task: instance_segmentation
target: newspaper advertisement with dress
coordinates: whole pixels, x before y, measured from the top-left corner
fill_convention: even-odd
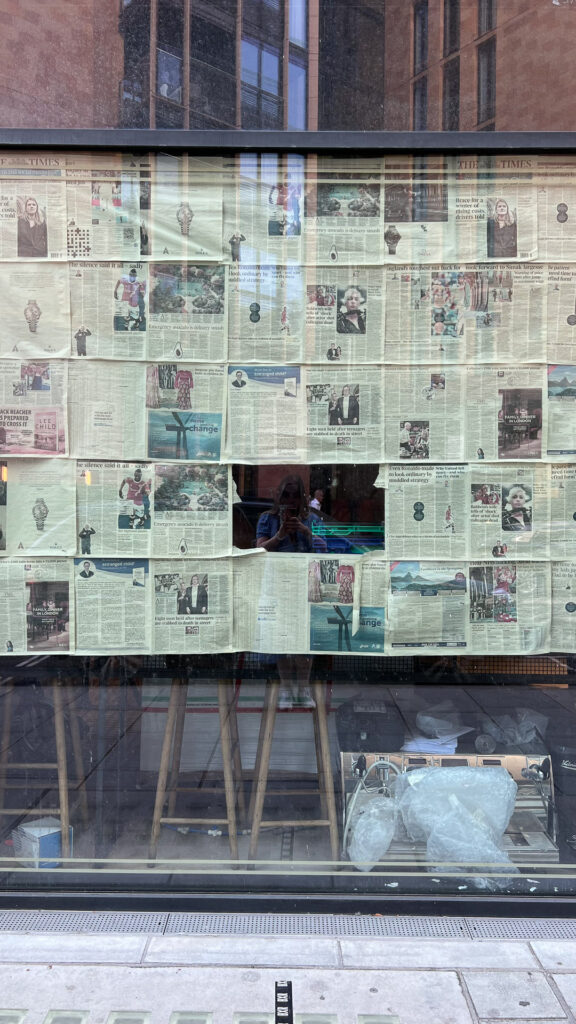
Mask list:
[[[228,411],[227,457],[231,462],[254,463],[307,462],[306,419],[305,409],[306,389],[303,385],[305,371],[298,366],[284,365],[257,366],[232,364],[228,368],[227,396]]]
[[[517,654],[547,653],[550,649],[550,610],[551,596],[550,563],[538,562],[515,563],[510,561],[504,564],[481,562],[471,564],[469,570],[469,588],[470,652],[475,653],[484,653],[508,655]]]
[[[80,459],[111,460],[125,461],[129,459],[144,460],[146,456],[145,423],[146,366],[136,362],[100,361],[96,364],[82,361],[72,361],[69,365],[70,392],[69,415],[72,455]]]
[[[310,266],[348,265],[378,265],[382,263],[383,236],[380,174],[336,173],[319,169],[316,178],[309,177],[306,182],[306,191],[304,205],[304,227],[305,237],[304,260]]]
[[[464,460],[464,398],[463,393],[464,371],[461,367],[447,366],[442,369],[435,367],[406,367],[388,366],[384,368],[383,392],[385,457],[382,461],[395,462],[458,462]]]
[[[442,363],[542,362],[546,346],[546,305],[545,268],[541,265],[478,264],[458,267],[442,266],[431,267],[421,266],[390,268],[386,269],[386,332],[384,358],[387,363],[437,362]]]
[[[545,405],[548,423],[548,432],[547,455],[549,459],[564,461],[574,461],[576,454],[576,365],[572,364],[547,366],[547,399]]]
[[[307,439],[307,461],[311,463],[378,463],[384,460],[383,411],[383,377],[380,367],[357,366],[344,368],[332,365],[328,368],[310,367],[306,369]]]
[[[65,654],[74,651],[74,615],[72,569],[72,559],[59,558],[43,559],[10,558],[0,560],[0,587],[5,598],[2,602],[0,610],[0,651],[4,654],[42,653]]]
[[[233,647],[233,589],[232,558],[217,559],[200,559],[160,560],[150,563],[153,576],[152,610],[153,635],[153,650],[157,653],[213,653],[231,651]]]
[[[351,267],[345,270],[334,267],[316,267],[307,269],[306,288],[306,363],[352,364],[381,363],[384,358],[384,282],[382,269]]]
[[[576,465],[553,464],[549,467],[550,477],[550,516],[549,520],[550,540],[550,556],[552,560],[567,561],[576,561]]]
[[[128,154],[69,153],[67,160],[66,211],[67,251],[69,260],[138,260],[140,255],[140,171],[135,160]]]
[[[150,652],[149,605],[149,562],[145,559],[113,559],[81,557],[74,560],[74,576],[76,619],[76,651],[84,653],[97,653],[109,651],[143,654]]]
[[[71,318],[68,327],[69,338],[68,349],[74,357],[96,359],[141,360],[146,358],[148,315],[148,267],[143,262],[123,262],[74,262],[69,265]]]
[[[76,550],[80,555],[93,557],[127,555],[147,558],[152,554],[153,506],[154,467],[148,463],[77,461],[76,469]]]
[[[465,397],[465,425],[466,445],[465,456],[470,462],[483,461],[500,461],[541,460],[546,454],[546,410],[544,404],[545,367],[513,366],[485,367],[481,366],[468,366],[466,370]]]
[[[468,467],[464,465],[415,465],[408,463],[387,466],[386,515],[386,549],[390,559],[460,559],[469,557],[469,533],[467,519],[467,489],[469,478]]]
[[[68,377],[68,363],[63,360],[30,360],[8,359],[0,362],[0,457],[15,455],[49,457],[67,455],[68,437],[66,408]]]
[[[304,361],[304,268],[295,266],[255,266],[243,265],[236,261],[229,270],[229,359],[233,362],[244,361],[262,364],[267,362],[281,364]]]
[[[338,653],[349,653],[363,655],[383,655],[385,644],[385,625],[388,576],[388,566],[385,557],[370,555],[339,555],[313,555],[307,559],[308,583],[309,652]]]
[[[156,461],[172,461],[219,462],[223,445],[225,422],[225,365],[214,365],[170,362],[146,365],[146,376],[147,458]]]
[[[149,264],[150,291],[147,347],[149,360],[196,360],[202,362],[218,362],[227,357],[227,323],[228,309],[225,265],[218,263],[174,263],[164,262]]]
[[[62,556],[76,554],[75,516],[73,511],[75,498],[75,466],[72,460],[40,459],[30,460],[11,459],[0,463],[0,554],[19,556]]]
[[[13,150],[0,152],[0,260],[66,260],[66,194],[65,173],[66,157],[63,153],[37,152],[31,153]]]
[[[164,261],[171,263],[194,261],[220,261],[222,257],[222,161],[216,157],[192,157],[187,154],[178,156],[159,152],[154,159],[154,168],[149,187],[141,201],[140,216],[141,255],[151,257],[152,261]]]
[[[576,562],[555,562],[551,564],[552,586],[551,627],[551,651],[564,652],[576,652]]]
[[[0,265],[0,302],[3,313],[3,323],[0,338],[0,355],[11,359],[18,355],[24,358],[66,358],[70,352],[69,337],[70,309],[68,275],[68,269],[65,264],[52,262],[39,265],[13,262]]]

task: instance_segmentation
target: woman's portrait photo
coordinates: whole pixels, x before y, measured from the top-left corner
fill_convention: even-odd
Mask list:
[[[487,199],[487,257],[505,260],[517,257],[517,234],[516,211],[510,209],[508,202],[502,198]]]
[[[45,212],[39,205],[37,199],[31,196],[17,196],[17,256],[25,258],[46,258],[48,254],[47,227]]]
[[[338,334],[366,334],[366,295],[365,291],[355,286],[351,286],[345,289],[338,289],[338,308],[336,329]]]

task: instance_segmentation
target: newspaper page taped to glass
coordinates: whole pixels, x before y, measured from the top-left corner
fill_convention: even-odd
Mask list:
[[[0,260],[66,260],[66,216],[65,153],[30,153],[19,151],[3,151],[0,155]]]
[[[549,521],[550,535],[550,556],[552,560],[567,561],[576,561],[576,465],[553,464],[549,467],[550,473],[550,517]]]
[[[306,371],[306,390],[308,437],[308,461],[312,463],[322,462],[351,463],[379,463],[384,459],[383,412],[383,381],[381,368],[361,366],[345,367],[330,366],[325,368],[309,367]]]
[[[306,392],[303,382],[305,372],[298,366],[255,366],[234,364],[228,367],[228,421],[227,454],[231,461],[246,463],[285,462],[306,462],[305,411]]]
[[[559,652],[576,652],[576,626],[575,622],[576,610],[576,562],[556,562],[551,564],[552,582],[551,639],[551,650]]]
[[[140,654],[150,652],[149,605],[149,562],[145,559],[111,559],[82,557],[74,560],[74,575],[76,618],[76,650],[85,653],[96,653],[110,651],[134,652]]]
[[[101,166],[103,155],[79,154],[75,166],[71,165],[67,168],[66,205],[67,209],[67,251],[69,260],[138,260],[140,255],[140,228],[139,224],[140,188],[140,174],[129,155],[107,154],[108,167]]]
[[[573,359],[574,349],[576,341],[576,267],[568,264],[557,264],[547,266],[547,291],[546,312],[547,334],[547,363],[570,364]]]
[[[151,553],[151,538],[153,526],[152,492],[154,483],[154,469],[150,463],[78,461],[76,467],[76,517],[77,551],[84,556],[115,556],[119,555],[149,557]]]
[[[231,651],[232,647],[233,625],[233,602],[232,559],[225,558],[210,560],[155,561],[150,564],[153,575],[153,650],[158,653],[211,653]]]
[[[155,461],[177,461],[216,462],[220,461],[224,429],[225,401],[225,367],[221,365],[202,365],[187,363],[161,363],[147,365],[146,373],[147,457]]]
[[[66,654],[74,650],[74,613],[72,571],[72,559],[59,558],[45,559],[21,559],[3,559],[0,563],[0,586],[5,598],[0,607],[0,649],[3,654],[41,653]]]
[[[253,266],[243,265],[236,261],[229,269],[229,360],[235,362],[276,363],[304,362],[304,268],[295,266]]]
[[[68,445],[66,408],[68,363],[63,360],[25,360],[11,359],[0,362],[0,457],[16,455],[31,456],[63,456],[67,454]]]
[[[216,157],[191,157],[187,154],[177,156],[163,153],[156,155],[149,193],[149,208],[144,210],[141,202],[141,235],[145,235],[142,255],[149,255],[153,260],[175,263],[199,260],[221,261],[222,257],[222,161]]]
[[[548,437],[547,454],[549,458],[564,461],[573,461],[576,454],[576,365],[572,364],[550,365],[547,369],[547,400],[545,404],[548,421]]]
[[[421,652],[450,649],[464,653],[468,647],[467,563],[462,561],[448,562],[423,562],[415,560],[390,561],[390,580],[388,600],[388,653],[392,654],[402,650],[409,650]]]
[[[76,538],[74,509],[75,495],[75,466],[72,461],[39,458],[32,461],[13,459],[0,463],[0,552],[9,555],[27,556],[31,555],[54,556],[73,555],[76,551]]]
[[[505,564],[477,563],[470,565],[469,587],[470,649],[471,653],[510,654],[547,653],[550,649],[550,605],[551,599],[550,564],[541,562],[523,563],[510,562]]]
[[[148,356],[149,360],[196,360],[202,362],[215,362],[225,359],[227,354],[227,320],[226,269],[223,264],[177,263],[151,263],[149,267],[150,289],[148,336],[147,338]]]
[[[573,229],[573,212],[576,207],[576,183],[562,180],[562,176],[548,176],[545,187],[539,187],[537,200],[539,259],[551,263],[576,261],[576,240]]]
[[[332,266],[308,268],[306,282],[306,362],[313,363],[349,364],[378,363],[383,362],[384,340],[384,282],[382,269],[352,267],[347,269]]]
[[[146,369],[143,363],[100,361],[95,372],[95,364],[78,361],[70,362],[70,390],[69,413],[72,455],[81,459],[112,460],[145,459],[145,413]]]
[[[350,653],[364,655],[384,654],[388,566],[384,557],[351,555],[310,556],[307,560],[308,580],[309,647],[311,652],[336,653]]]
[[[467,524],[467,489],[469,478],[468,467],[463,465],[432,465],[399,464],[387,466],[386,515],[386,549],[390,558],[437,559],[458,559],[469,557],[469,538]]]
[[[540,265],[481,265],[429,267],[420,266],[388,268],[386,272],[386,316],[385,361],[397,363],[440,363],[543,362],[546,345],[545,322],[545,269]]]
[[[74,262],[69,265],[71,318],[68,328],[69,333],[68,350],[75,357],[97,359],[141,360],[146,358],[146,345],[148,314],[148,267],[143,263],[134,261],[126,263],[116,262]]]
[[[70,351],[69,338],[70,308],[69,298],[68,269],[64,264],[51,262],[39,264],[3,263],[0,267],[0,302],[3,316],[2,331],[0,335],[0,356],[12,358],[18,355],[24,358],[68,357]]]
[[[492,367],[468,366],[466,370],[466,417],[465,421],[466,449],[465,456],[471,462],[485,459],[489,461],[510,460],[540,460],[546,452],[546,410],[543,403],[545,375],[545,367],[512,366]]]
[[[252,265],[275,265],[302,264],[302,250],[305,158],[296,154],[277,155],[273,153],[247,154],[239,156],[239,166],[228,173],[224,193],[224,229],[223,242],[224,258],[231,262]]]
[[[154,464],[152,552],[154,557],[179,558],[194,556],[218,556],[229,554],[232,548],[232,516],[233,490],[231,466],[189,463]]]
[[[447,256],[446,240],[449,217],[454,215],[455,191],[449,188],[441,160],[433,156],[427,159],[425,165],[411,157],[385,157],[383,183],[383,222],[384,260],[388,263],[438,263]]]
[[[464,459],[464,432],[462,428],[464,414],[463,371],[460,367],[447,366],[442,369],[435,367],[403,367],[389,366],[384,369],[383,405],[385,416],[385,459],[389,462],[420,461],[443,462],[458,462]]]
[[[274,654],[278,653],[303,654],[308,652],[307,615],[307,560],[282,552],[261,552],[257,554],[241,554],[231,560],[234,586],[234,630],[233,645],[235,649]]]
[[[306,185],[304,226],[305,234],[305,246],[304,259],[307,264],[326,266],[331,264],[376,265],[382,263],[383,234],[381,210],[381,186],[379,174],[338,174],[319,170],[316,180],[308,178]]]
[[[550,557],[550,478],[548,466],[509,463],[504,466],[480,463],[470,466],[468,481],[470,508],[470,558],[484,560],[521,561],[546,559]]]

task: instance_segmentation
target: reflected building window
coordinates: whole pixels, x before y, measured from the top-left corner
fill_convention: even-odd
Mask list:
[[[428,100],[427,95],[427,77],[422,77],[415,82],[413,88],[413,130],[418,131],[424,131],[427,127],[427,104]]]
[[[413,55],[414,69],[414,74],[417,74],[426,68],[428,63],[428,0],[421,0],[414,6],[414,29],[413,33],[414,45]]]
[[[290,59],[289,66],[288,116],[287,129],[292,130],[305,130],[307,121],[307,72],[305,67]]]
[[[444,65],[443,74],[443,130],[448,131],[457,131],[459,128],[460,106],[460,59],[456,58]]]
[[[289,9],[289,39],[291,43],[302,48],[306,48],[307,44],[307,21],[308,7],[307,0],[290,0]]]
[[[282,106],[280,95],[280,65],[279,52],[274,52],[257,41],[242,40],[242,127],[255,129],[278,128],[282,126],[281,117]]]
[[[448,56],[458,50],[460,45],[460,0],[444,0],[444,56]]]
[[[478,107],[477,118],[479,124],[495,118],[496,82],[496,38],[492,37],[477,48],[477,103]]]
[[[489,31],[493,30],[496,26],[496,0],[478,0],[478,35],[483,35]]]
[[[182,104],[182,59],[165,51],[159,49],[157,52],[157,91],[158,95],[179,104]]]

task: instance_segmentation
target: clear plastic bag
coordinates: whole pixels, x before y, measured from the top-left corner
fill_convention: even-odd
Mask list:
[[[387,852],[394,836],[396,815],[396,805],[393,799],[377,795],[367,798],[361,805],[350,826],[350,837],[348,845],[348,856],[358,870],[367,872],[371,870]]]
[[[526,746],[544,737],[548,724],[548,717],[530,708],[519,708],[511,715],[498,715],[491,718],[485,717],[482,721],[482,732],[491,736],[500,744],[507,746]]]

